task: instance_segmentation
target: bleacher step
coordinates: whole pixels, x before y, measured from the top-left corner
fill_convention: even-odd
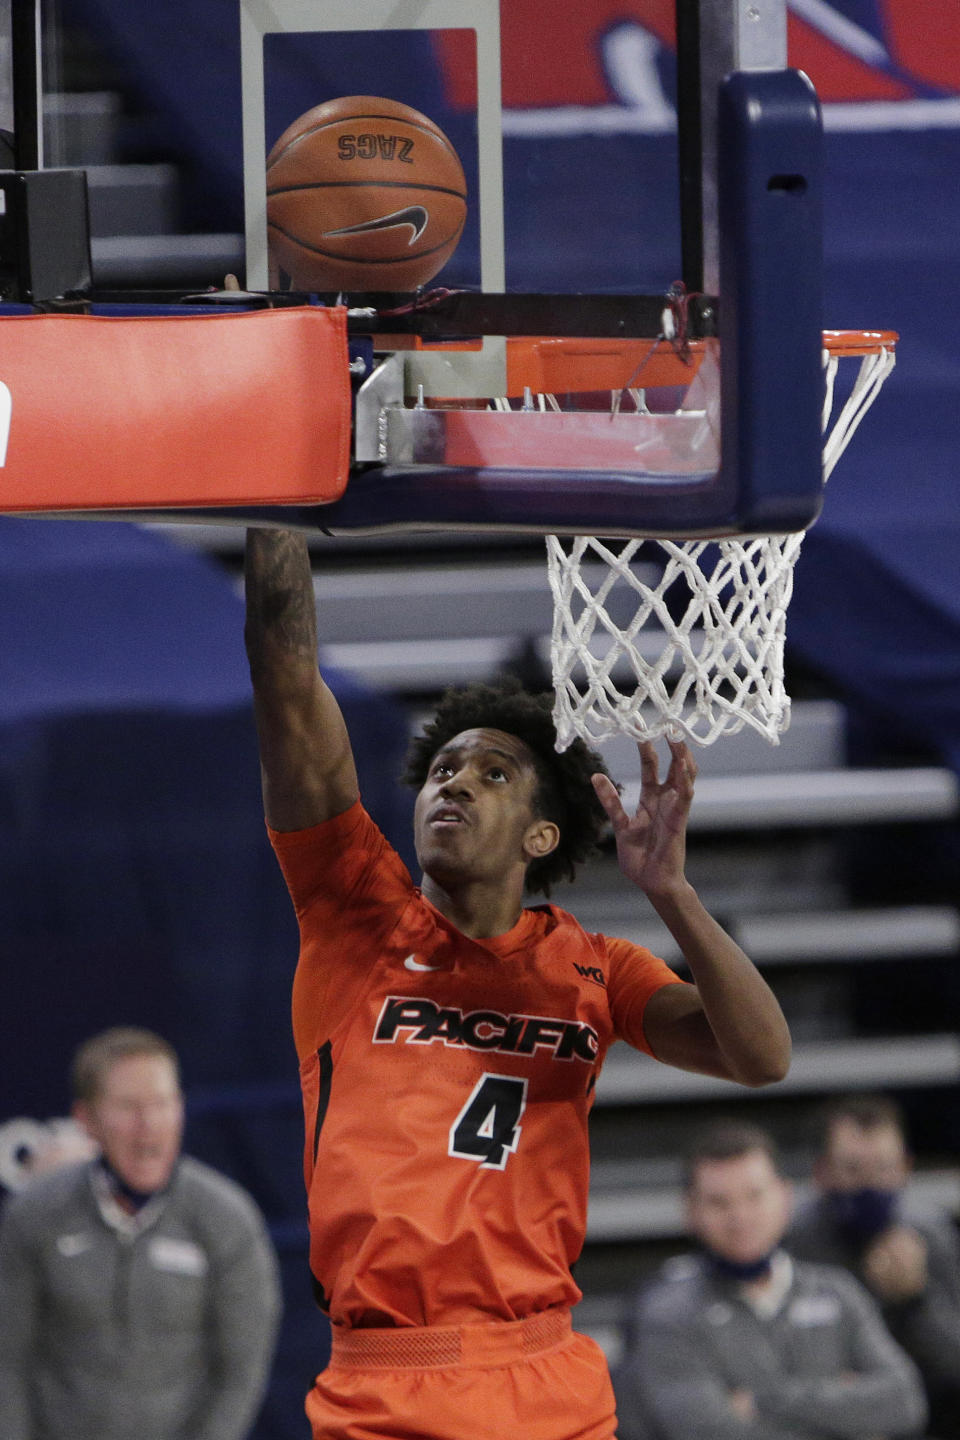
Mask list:
[[[189,287],[222,284],[225,274],[241,270],[243,263],[243,236],[236,234],[227,234],[103,236],[93,238],[91,244],[94,284],[107,288],[114,286],[134,288],[169,285]]]
[[[896,769],[833,769],[816,772],[780,772],[756,775],[699,777],[688,828],[692,831],[730,831],[776,827],[785,828],[854,824],[952,820],[960,813],[960,784],[955,774],[945,767],[927,766]],[[636,808],[640,792],[639,780],[626,783],[622,798],[627,809]]]
[[[742,915],[727,922],[729,933],[759,967],[804,963],[839,963],[944,957],[960,952],[960,911],[949,905],[917,905],[810,913],[806,912]],[[589,931],[618,935],[649,949],[672,964],[682,958],[670,934],[659,923],[633,919],[621,893],[607,897],[594,894],[587,903],[573,906],[579,923]]]
[[[43,99],[45,164],[51,167],[81,168],[92,165],[111,165],[117,160],[122,109],[121,97],[114,91],[48,92]]]
[[[178,222],[178,178],[175,166],[168,164],[129,164],[125,165],[90,165],[86,167],[89,201],[91,236],[98,238],[160,235],[172,233]]]
[[[639,1160],[632,1166],[633,1180],[629,1184],[602,1163],[595,1164],[592,1170],[587,1233],[588,1240],[598,1242],[651,1240],[678,1237],[685,1234],[684,1205],[682,1188],[644,1185],[644,1163]],[[922,1204],[941,1208],[960,1216],[960,1169],[945,1169],[914,1174],[910,1186],[911,1196]],[[806,1181],[795,1185],[796,1203],[801,1205],[814,1196],[813,1186]]]
[[[943,1033],[939,1034],[815,1041],[796,1046],[788,1075],[775,1088],[745,1089],[728,1081],[668,1067],[622,1044],[615,1045],[606,1062],[597,1085],[597,1103],[608,1106],[683,1102],[721,1099],[742,1102],[761,1096],[932,1086],[954,1084],[960,1079],[960,1035]]]

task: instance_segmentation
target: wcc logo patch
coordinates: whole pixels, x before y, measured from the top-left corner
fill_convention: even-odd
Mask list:
[[[578,974],[583,978],[591,981],[602,987],[606,988],[606,979],[604,974],[598,966],[587,966],[574,962],[574,967]]]
[[[476,1051],[524,1055],[532,1055],[539,1049],[549,1050],[557,1060],[578,1060],[591,1065],[596,1061],[599,1049],[598,1034],[590,1025],[574,1020],[524,1015],[505,1015],[493,1010],[464,1011],[450,1007],[441,1007],[432,999],[392,996],[385,1000],[373,1037],[374,1043],[430,1044],[438,1041],[449,1046],[463,1046]]]

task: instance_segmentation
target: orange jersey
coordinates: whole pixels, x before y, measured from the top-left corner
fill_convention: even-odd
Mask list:
[[[587,1123],[597,1077],[610,1043],[618,1036],[647,1051],[642,1014],[653,992],[679,980],[664,962],[627,941],[586,934],[572,916],[551,905],[526,909],[509,933],[477,941],[462,935],[416,888],[401,860],[358,802],[342,815],[306,831],[270,834],[300,920],[301,947],[293,994],[293,1019],[305,1108],[305,1176],[309,1199],[311,1269],[333,1322],[353,1326],[455,1326],[489,1320],[516,1320],[581,1298],[571,1273],[585,1236],[589,1170]]]

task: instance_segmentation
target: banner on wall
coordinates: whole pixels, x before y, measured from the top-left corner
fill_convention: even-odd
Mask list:
[[[501,11],[504,123],[505,135],[547,135],[626,131],[655,133],[673,128],[671,68],[674,49],[674,0],[589,0],[558,15],[551,0],[509,0]],[[790,0],[788,19],[789,64],[808,73],[826,107],[826,128],[862,130],[938,128],[960,126],[960,8],[937,0],[868,0],[868,4],[824,0]],[[435,38],[450,104],[456,109],[470,109],[476,103],[470,32],[447,31]]]

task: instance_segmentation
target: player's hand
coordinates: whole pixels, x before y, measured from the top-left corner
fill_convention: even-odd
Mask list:
[[[611,823],[617,846],[619,864],[623,873],[650,896],[667,893],[684,883],[686,832],[697,768],[689,749],[684,743],[669,741],[671,760],[666,779],[660,783],[656,748],[650,741],[638,744],[641,761],[641,793],[636,812],[631,818],[625,811],[615,786],[609,778],[599,774],[592,777],[594,789]]]
[[[914,1298],[923,1292],[928,1283],[927,1244],[921,1235],[910,1226],[897,1225],[883,1232],[868,1248],[863,1259],[863,1276],[872,1292],[884,1302],[893,1303]]]

